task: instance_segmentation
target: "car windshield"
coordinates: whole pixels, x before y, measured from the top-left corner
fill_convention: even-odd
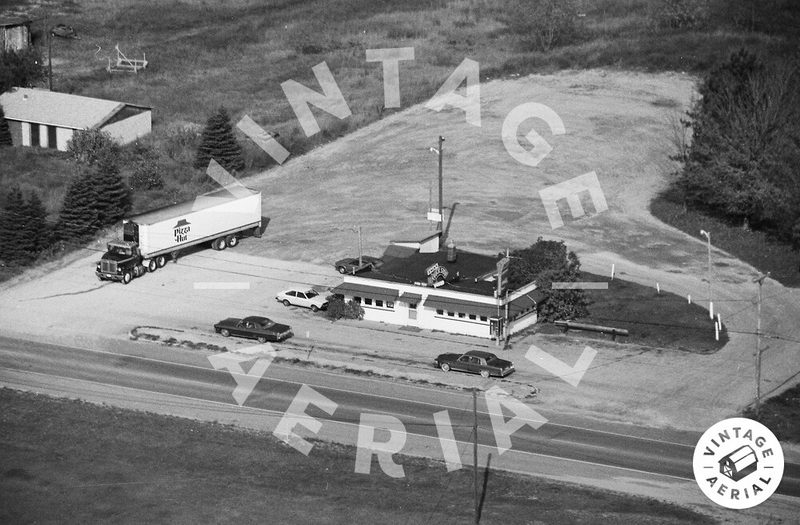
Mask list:
[[[130,255],[130,249],[122,246],[112,245],[108,245],[108,251],[113,254],[123,255]]]
[[[268,328],[274,325],[275,323],[276,322],[267,319],[258,323],[257,324],[262,328]]]
[[[312,290],[310,290],[306,292],[305,292],[308,299],[318,296],[316,295],[319,295],[316,291]]]

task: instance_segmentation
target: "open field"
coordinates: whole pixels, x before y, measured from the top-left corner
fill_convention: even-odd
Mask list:
[[[395,480],[381,474],[366,475],[353,473],[354,447],[317,443],[309,457],[287,447],[271,435],[239,430],[230,427],[14,392],[3,388],[0,393],[3,412],[0,440],[4,453],[0,459],[1,521],[8,523],[37,522],[237,523],[264,522],[287,524],[334,523],[385,523],[463,523],[472,521],[472,475],[469,469],[449,474],[439,462],[403,457],[405,479]],[[601,516],[604,523],[690,524],[715,522],[702,514],[662,502],[494,471],[489,474],[481,523],[531,523],[531,518],[548,523],[593,522]]]

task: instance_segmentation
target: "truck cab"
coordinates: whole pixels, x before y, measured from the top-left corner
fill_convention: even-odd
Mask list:
[[[116,240],[108,243],[106,252],[97,263],[95,273],[100,280],[106,280],[121,281],[126,285],[135,277],[137,277],[144,273],[144,268],[141,264],[142,258],[137,243],[130,241],[124,241]]]

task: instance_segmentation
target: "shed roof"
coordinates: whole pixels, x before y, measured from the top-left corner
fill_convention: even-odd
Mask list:
[[[22,17],[4,16],[0,18],[0,27],[12,27],[22,25],[31,25],[33,20]]]
[[[80,129],[95,128],[104,124],[121,110],[127,107],[150,108],[120,102],[32,88],[15,88],[11,91],[0,95],[0,103],[3,107],[6,119],[49,125],[73,129]]]

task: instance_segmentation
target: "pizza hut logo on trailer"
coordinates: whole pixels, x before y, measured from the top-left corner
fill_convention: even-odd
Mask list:
[[[765,426],[759,422],[744,418],[731,418],[719,422],[707,430],[699,440],[694,451],[693,466],[695,478],[702,492],[715,503],[731,509],[747,509],[763,503],[774,493],[780,483],[784,468],[784,458],[780,444],[772,432]]]
[[[177,223],[173,228],[175,242],[183,242],[188,241],[188,235],[190,231],[191,226],[189,222],[185,219],[180,219]]]

